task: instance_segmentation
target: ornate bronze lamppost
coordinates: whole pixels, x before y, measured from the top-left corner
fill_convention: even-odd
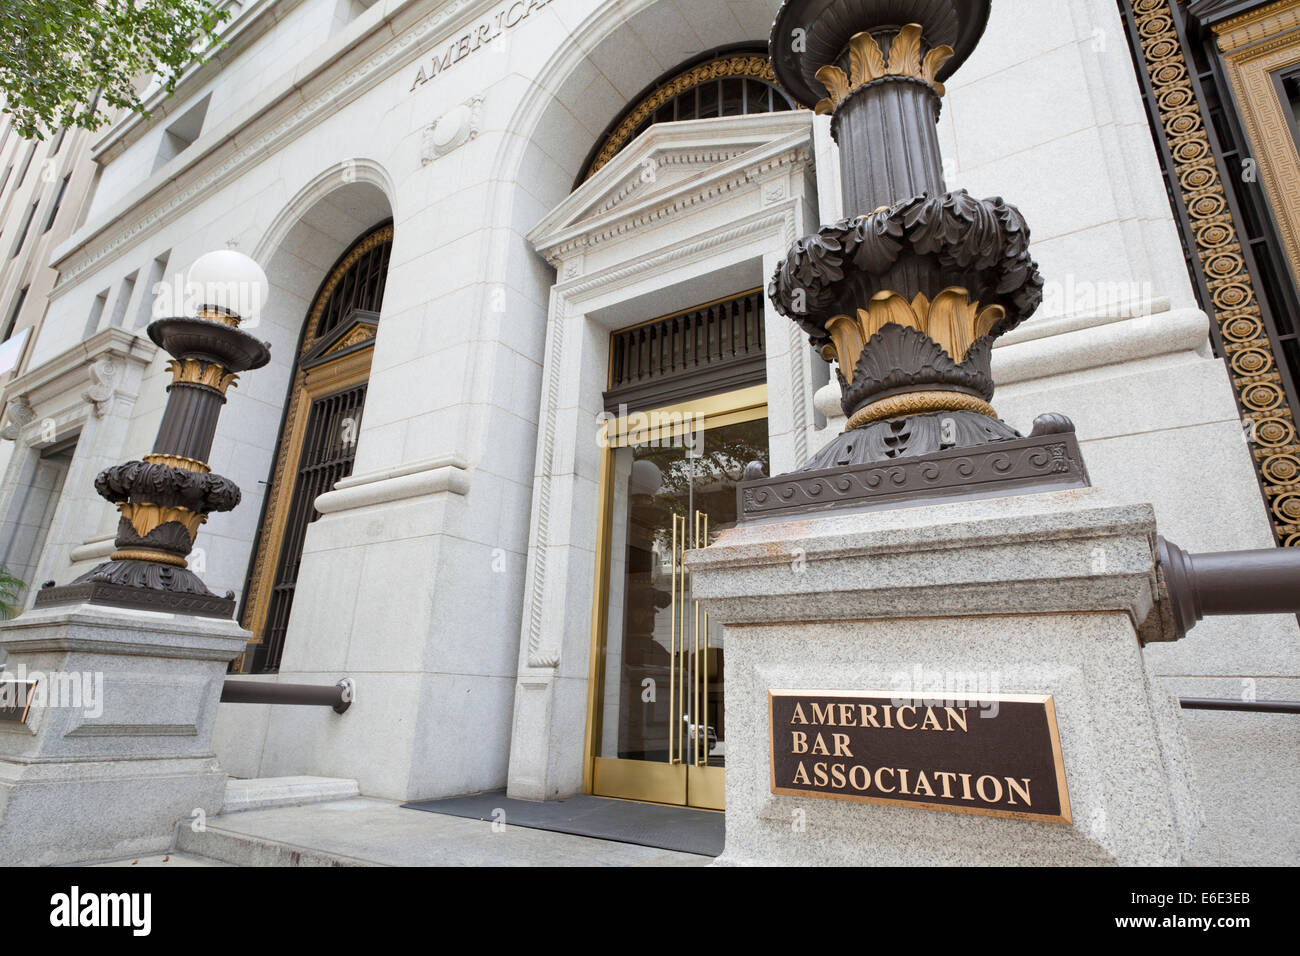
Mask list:
[[[253,260],[235,251],[220,251],[201,257],[190,270],[188,287],[199,300],[196,315],[158,318],[147,329],[150,338],[173,358],[168,364],[173,377],[164,414],[151,454],[140,460],[113,466],[97,475],[95,490],[121,512],[114,551],[110,559],[62,588],[47,584],[37,595],[35,606],[88,603],[225,618],[234,616],[233,592],[217,597],[186,565],[199,528],[210,513],[234,510],[241,500],[240,489],[229,479],[212,473],[207,461],[226,394],[240,373],[265,366],[270,360],[269,346],[239,327],[265,302],[268,285],[265,275]]]
[[[993,341],[1028,318],[1041,302],[1043,281],[1029,252],[1029,228],[1018,210],[999,198],[980,200],[946,187],[936,129],[945,92],[943,83],[971,53],[986,25],[991,3],[968,0],[787,0],[778,13],[770,41],[776,76],[798,101],[830,116],[841,159],[845,219],[797,242],[773,277],[770,294],[778,309],[801,326],[824,357],[838,363],[848,430],[808,464],[805,470],[862,464],[1016,439],[1022,436],[995,416],[990,361]]]
[[[1018,210],[1000,198],[978,199],[945,184],[937,133],[945,82],[972,52],[987,25],[991,0],[785,0],[772,27],[771,56],[777,77],[794,99],[831,117],[831,129],[840,150],[844,219],[796,242],[771,279],[769,295],[779,312],[799,324],[825,359],[836,360],[847,427],[796,473],[744,484],[740,503],[743,518],[961,493],[996,483],[1000,490],[1087,486],[1088,480],[1068,418],[1042,415],[1027,438],[999,419],[993,407],[992,349],[994,341],[1030,317],[1042,301],[1043,280],[1029,251],[1029,227]]]

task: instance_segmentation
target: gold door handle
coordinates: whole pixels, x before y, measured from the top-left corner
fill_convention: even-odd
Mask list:
[[[708,612],[703,612],[697,599],[694,603],[693,657],[694,661],[692,687],[694,699],[693,748],[694,763],[698,767],[706,766],[708,759],[708,697],[707,676],[708,642]],[[694,517],[694,545],[696,549],[707,547],[709,519],[707,514],[696,510]]]
[[[668,725],[668,764],[680,763],[680,751],[675,752],[674,744],[678,735],[680,722],[677,718],[677,662],[679,627],[679,603],[678,599],[680,575],[684,575],[684,566],[680,560],[685,537],[685,518],[674,514],[672,547],[670,563],[670,577],[671,581],[669,679],[670,699]]]
[[[688,572],[684,562],[684,553],[689,548],[688,519],[684,515],[679,517],[681,523],[680,550],[678,555],[680,590],[681,599],[679,603],[680,617],[678,621],[679,647],[681,662],[676,667],[676,678],[677,706],[672,713],[673,725],[672,732],[676,738],[676,763],[681,764],[685,763],[685,732],[683,711],[688,710],[686,679],[687,616],[688,608],[687,592],[688,584]]]

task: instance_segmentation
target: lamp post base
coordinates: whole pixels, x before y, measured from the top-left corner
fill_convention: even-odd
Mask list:
[[[1174,698],[1151,682],[1144,668],[1137,629],[1151,614],[1157,589],[1154,518],[1149,506],[1124,504],[1086,489],[939,505],[741,525],[688,558],[695,598],[724,629],[727,706],[726,848],[722,864],[803,865],[1177,865],[1193,857],[1203,826]]]
[[[46,865],[119,857],[167,849],[178,821],[198,821],[221,811],[226,779],[212,751],[211,737],[227,666],[244,648],[250,636],[232,621],[89,604],[34,608],[0,629],[0,643],[8,655],[3,674],[5,691],[23,693],[29,702],[15,718],[0,722],[0,865]]]
[[[68,585],[45,587],[38,592],[34,602],[34,608],[46,608],[74,604],[100,605],[147,611],[159,611],[230,620],[235,613],[236,605],[232,592],[223,597],[208,590],[199,578],[187,569],[155,564],[151,562],[129,560],[105,562]],[[151,578],[157,583],[150,587]]]

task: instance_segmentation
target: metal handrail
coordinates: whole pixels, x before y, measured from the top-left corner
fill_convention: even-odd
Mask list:
[[[1180,698],[1181,709],[1196,710],[1235,711],[1259,713],[1300,714],[1300,701],[1245,701],[1230,699]]]
[[[1160,536],[1157,545],[1159,568],[1176,633],[1174,640],[1181,639],[1205,616],[1251,614],[1300,614],[1300,549],[1284,548],[1191,554]]]
[[[351,678],[344,678],[333,686],[278,683],[227,679],[223,684],[221,702],[229,703],[331,706],[339,715],[345,713],[355,698],[355,684]]]

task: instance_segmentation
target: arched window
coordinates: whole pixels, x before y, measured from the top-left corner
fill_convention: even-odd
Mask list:
[[[317,497],[352,472],[393,237],[393,225],[384,222],[358,239],[328,272],[308,311],[246,588],[240,621],[255,636],[248,651],[231,668],[237,672],[271,673],[279,670],[308,526],[319,517],[313,505]]]
[[[656,123],[794,110],[797,106],[778,85],[765,50],[742,50],[715,54],[674,71],[657,82],[615,121],[594,152],[579,180],[579,184],[594,175],[627,145]]]

